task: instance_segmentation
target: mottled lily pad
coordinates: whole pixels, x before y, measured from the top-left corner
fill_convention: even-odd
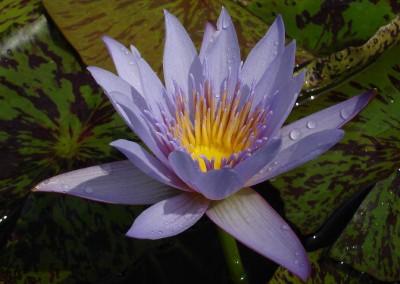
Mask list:
[[[226,7],[235,23],[235,27],[238,35],[242,53],[247,54],[266,32],[268,27],[265,23],[232,1],[204,1],[190,0],[170,1],[164,0],[160,1],[142,0],[133,2],[124,0],[112,1],[102,0],[94,3],[85,1],[70,1],[51,0],[43,1],[48,12],[66,37],[76,49],[86,64],[98,66],[110,70],[114,68],[109,55],[104,45],[101,41],[101,37],[105,35],[111,36],[127,46],[131,44],[135,45],[143,56],[155,70],[162,72],[161,68],[164,42],[164,18],[162,10],[166,9],[180,19],[197,47],[201,45],[205,21],[210,21],[215,23],[221,10],[222,4]],[[306,51],[299,48],[297,59],[299,64],[314,58]]]
[[[388,178],[377,183],[376,185],[361,205],[351,221],[329,252],[330,257],[349,264],[360,271],[366,272],[383,281],[398,281],[400,278],[400,226],[399,218],[400,214],[400,173],[398,170]]]

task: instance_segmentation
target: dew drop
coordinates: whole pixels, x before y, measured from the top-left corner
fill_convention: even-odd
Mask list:
[[[340,112],[341,117],[344,119],[348,119],[350,116],[350,115],[346,109],[341,109]]]
[[[135,62],[131,61],[130,60],[129,65],[134,65],[134,63]]]
[[[297,256],[300,256],[300,252],[295,252],[296,257]]]
[[[311,129],[315,129],[317,126],[317,122],[313,120],[311,120],[307,122],[307,128]]]
[[[217,92],[215,95],[216,98],[219,98],[220,96],[219,92],[218,94]]]
[[[158,232],[159,236],[160,235],[164,232],[160,230]]]
[[[45,184],[49,184],[51,179],[46,179],[43,183]]]
[[[222,20],[222,27],[223,29],[227,29],[229,26],[229,21],[225,16]]]
[[[84,188],[84,191],[87,193],[93,193],[93,191],[94,191],[92,187],[88,187]]]
[[[278,46],[279,44],[278,40],[277,42],[276,40],[274,43],[275,46]]]
[[[273,52],[274,53],[272,54],[276,56],[278,53],[278,51],[277,50]]]
[[[102,164],[104,165],[100,165],[102,172],[106,174],[111,174],[112,172],[112,168],[110,164]]]
[[[294,264],[298,265],[300,263],[298,262],[300,261],[296,260],[295,259]]]
[[[295,129],[291,130],[289,135],[292,140],[296,140],[301,138],[302,136],[302,134],[300,130],[298,129]]]
[[[285,224],[281,226],[281,229],[287,231],[291,228],[287,225]]]

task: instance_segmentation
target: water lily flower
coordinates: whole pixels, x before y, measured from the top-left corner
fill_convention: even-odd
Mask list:
[[[295,50],[295,40],[285,46],[284,23],[279,15],[266,34],[251,51],[244,63],[241,59],[237,37],[231,18],[223,7],[216,25],[207,24],[200,52],[197,52],[188,34],[175,16],[165,11],[166,36],[163,63],[165,86],[133,45],[130,50],[110,37],[103,38],[115,64],[118,75],[94,66],[88,68],[125,122],[145,144],[151,152],[134,142],[123,140],[114,141],[110,144],[121,151],[129,160],[86,168],[57,176],[40,183],[34,190],[65,193],[98,201],[121,204],[153,204],[137,217],[126,236],[137,238],[158,239],[177,235],[193,225],[205,214],[217,225],[238,240],[255,251],[283,266],[304,280],[310,275],[310,263],[300,241],[284,220],[251,186],[272,178],[312,159],[326,151],[341,139],[344,132],[338,128],[355,116],[371,99],[370,91],[287,125],[282,126],[294,105],[301,88],[305,72],[293,77]]]

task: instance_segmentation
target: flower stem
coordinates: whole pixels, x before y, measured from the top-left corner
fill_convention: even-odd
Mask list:
[[[217,226],[217,231],[218,235],[224,254],[226,262],[228,266],[229,273],[233,284],[248,284],[246,273],[242,263],[236,241],[233,237]]]

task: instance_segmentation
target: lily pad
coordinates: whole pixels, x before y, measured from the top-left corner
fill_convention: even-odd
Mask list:
[[[134,6],[131,2],[122,0],[114,1],[101,0],[94,3],[85,1],[72,1],[51,0],[43,2],[48,12],[65,36],[75,48],[87,65],[94,65],[110,70],[114,68],[108,52],[101,40],[102,36],[107,35],[116,39],[127,46],[131,44],[135,45],[154,70],[161,72],[161,68],[164,43],[164,16],[161,10],[166,9],[178,17],[188,32],[197,47],[200,47],[202,39],[205,22],[207,20],[215,23],[221,10],[222,4],[226,7],[235,23],[235,27],[239,38],[242,54],[248,54],[252,48],[266,33],[268,26],[262,21],[237,4],[230,1],[202,1],[192,0],[188,1],[146,0],[135,1]],[[297,59],[299,64],[314,58],[307,51],[299,49]]]
[[[400,278],[400,223],[398,219],[400,215],[400,173],[397,169],[390,177],[377,183],[361,205],[351,221],[329,252],[329,256],[339,261],[345,262],[360,271],[368,273],[372,275],[376,278],[383,281],[398,281]]]
[[[400,113],[399,86],[400,78],[399,59],[400,46],[396,46],[384,54],[375,64],[335,89],[320,96],[311,97],[299,102],[289,117],[289,121],[294,121],[306,115],[327,107],[368,89],[377,88],[378,93],[369,106],[356,118],[343,127],[346,132],[344,138],[333,148],[317,159],[278,177],[271,183],[280,190],[282,198],[285,204],[285,215],[304,234],[309,234],[318,230],[338,206],[351,196],[390,174],[395,169],[400,167]]]
[[[287,34],[291,37],[297,40],[300,46],[318,55],[327,55],[338,51],[350,46],[358,46],[364,43],[382,26],[387,24],[399,15],[400,5],[397,1],[384,0],[368,1],[369,0],[333,1],[320,0],[312,1],[303,1],[299,0],[285,1],[250,0],[237,0],[242,3],[247,9],[267,22],[272,22],[277,14],[281,14],[287,26]]]

